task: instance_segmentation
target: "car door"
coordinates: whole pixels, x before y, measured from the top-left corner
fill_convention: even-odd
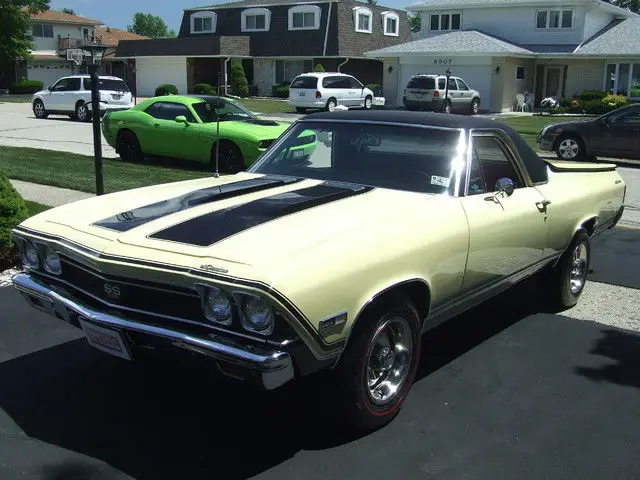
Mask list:
[[[601,127],[603,132],[601,144],[608,154],[625,158],[640,158],[640,106],[632,106],[634,107],[623,109],[621,112],[610,115],[607,122]]]
[[[350,88],[348,94],[349,105],[347,106],[353,107],[364,106],[364,85],[359,81],[353,77],[348,77]]]
[[[65,96],[71,91],[72,85],[72,78],[65,77],[61,79],[53,85],[48,98],[44,101],[46,110],[57,111],[61,111],[66,110],[65,106],[67,98]]]
[[[465,194],[461,201],[467,216],[470,231],[468,259],[462,286],[464,291],[469,292],[510,278],[541,262],[546,254],[548,238],[548,224],[546,199],[535,187],[527,186],[521,166],[517,163],[509,138],[499,132],[473,133],[473,156],[466,182]],[[498,179],[509,178],[515,186],[511,195],[497,190]]]
[[[460,110],[459,101],[459,94],[457,84],[455,78],[451,77],[448,80],[448,97],[451,102],[451,107],[453,111]]]
[[[460,78],[456,78],[457,87],[458,89],[457,106],[457,110],[461,110],[468,111],[471,105],[471,91],[467,84]]]
[[[189,109],[183,104],[167,101],[159,101],[146,108],[145,113],[151,116],[148,122],[141,123],[137,130],[138,137],[143,151],[148,154],[186,159],[190,159],[189,150],[189,137],[197,133],[196,129],[184,123],[176,122],[176,117],[185,116],[190,124],[196,124],[195,118]]]

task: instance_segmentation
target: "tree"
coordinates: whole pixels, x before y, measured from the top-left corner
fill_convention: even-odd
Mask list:
[[[324,72],[326,71],[322,64],[321,63],[317,63],[314,68],[314,72]]]
[[[49,0],[0,0],[0,83],[2,83],[3,72],[7,71],[6,66],[11,64],[16,61],[25,60],[30,58],[30,51],[33,47],[30,15],[42,11],[48,10],[49,6]]]
[[[629,9],[630,10],[636,13],[640,13],[640,0],[613,0],[611,3],[620,7]]]
[[[409,27],[411,32],[419,32],[421,29],[421,16],[419,15],[408,15],[408,19]]]
[[[248,84],[242,63],[238,62],[239,63],[232,63],[231,68],[230,81],[232,93],[243,98],[248,96]]]
[[[141,12],[136,12],[133,18],[133,24],[127,26],[127,31],[152,38],[169,37],[175,37],[176,35],[175,31],[169,29],[167,25],[161,17],[150,14],[146,14]]]
[[[72,15],[76,15],[75,11],[73,9],[67,8],[63,8],[61,11],[66,14]]]

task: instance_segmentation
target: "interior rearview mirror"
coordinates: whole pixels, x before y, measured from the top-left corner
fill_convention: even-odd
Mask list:
[[[186,116],[180,115],[182,116],[177,116],[175,119],[176,122],[179,123],[187,124],[189,123],[187,120]]]
[[[495,190],[499,192],[504,192],[507,196],[511,196],[515,189],[515,185],[512,179],[507,177],[503,177],[498,179],[495,186]]]

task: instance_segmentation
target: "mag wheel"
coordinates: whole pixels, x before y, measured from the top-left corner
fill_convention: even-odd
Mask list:
[[[243,156],[239,148],[234,143],[222,141],[219,146],[219,151],[218,168],[220,172],[234,174],[244,170],[245,166]],[[216,145],[213,146],[211,158],[211,167],[213,171],[215,171],[216,165]]]
[[[326,106],[326,110],[330,112],[333,112],[337,105],[336,99],[332,98],[328,100]]]
[[[572,307],[577,304],[586,283],[589,269],[591,248],[590,243],[590,239],[585,230],[582,229],[577,232],[569,246],[560,258],[557,264],[553,270],[550,285],[550,300],[555,311],[561,311]]]
[[[137,137],[132,131],[124,130],[118,137],[118,152],[121,159],[128,162],[140,162],[143,158],[143,154]]]
[[[471,107],[471,112],[473,115],[477,115],[479,112],[479,100],[476,98],[472,100]]]
[[[35,117],[40,119],[44,119],[48,117],[48,113],[46,111],[44,104],[41,100],[36,100],[33,104],[33,110]]]
[[[371,96],[367,96],[364,101],[364,108],[368,110],[372,108],[372,98]]]
[[[91,115],[86,104],[82,102],[80,102],[76,105],[75,116],[75,117],[78,121],[85,122],[89,120]]]
[[[558,140],[555,149],[558,158],[564,160],[576,160],[584,158],[584,147],[582,142],[579,138],[572,136],[564,136]]]

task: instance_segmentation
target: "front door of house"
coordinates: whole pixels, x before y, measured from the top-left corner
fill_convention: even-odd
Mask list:
[[[560,98],[562,95],[563,71],[563,67],[559,66],[545,66],[544,85],[544,97],[553,97]]]

